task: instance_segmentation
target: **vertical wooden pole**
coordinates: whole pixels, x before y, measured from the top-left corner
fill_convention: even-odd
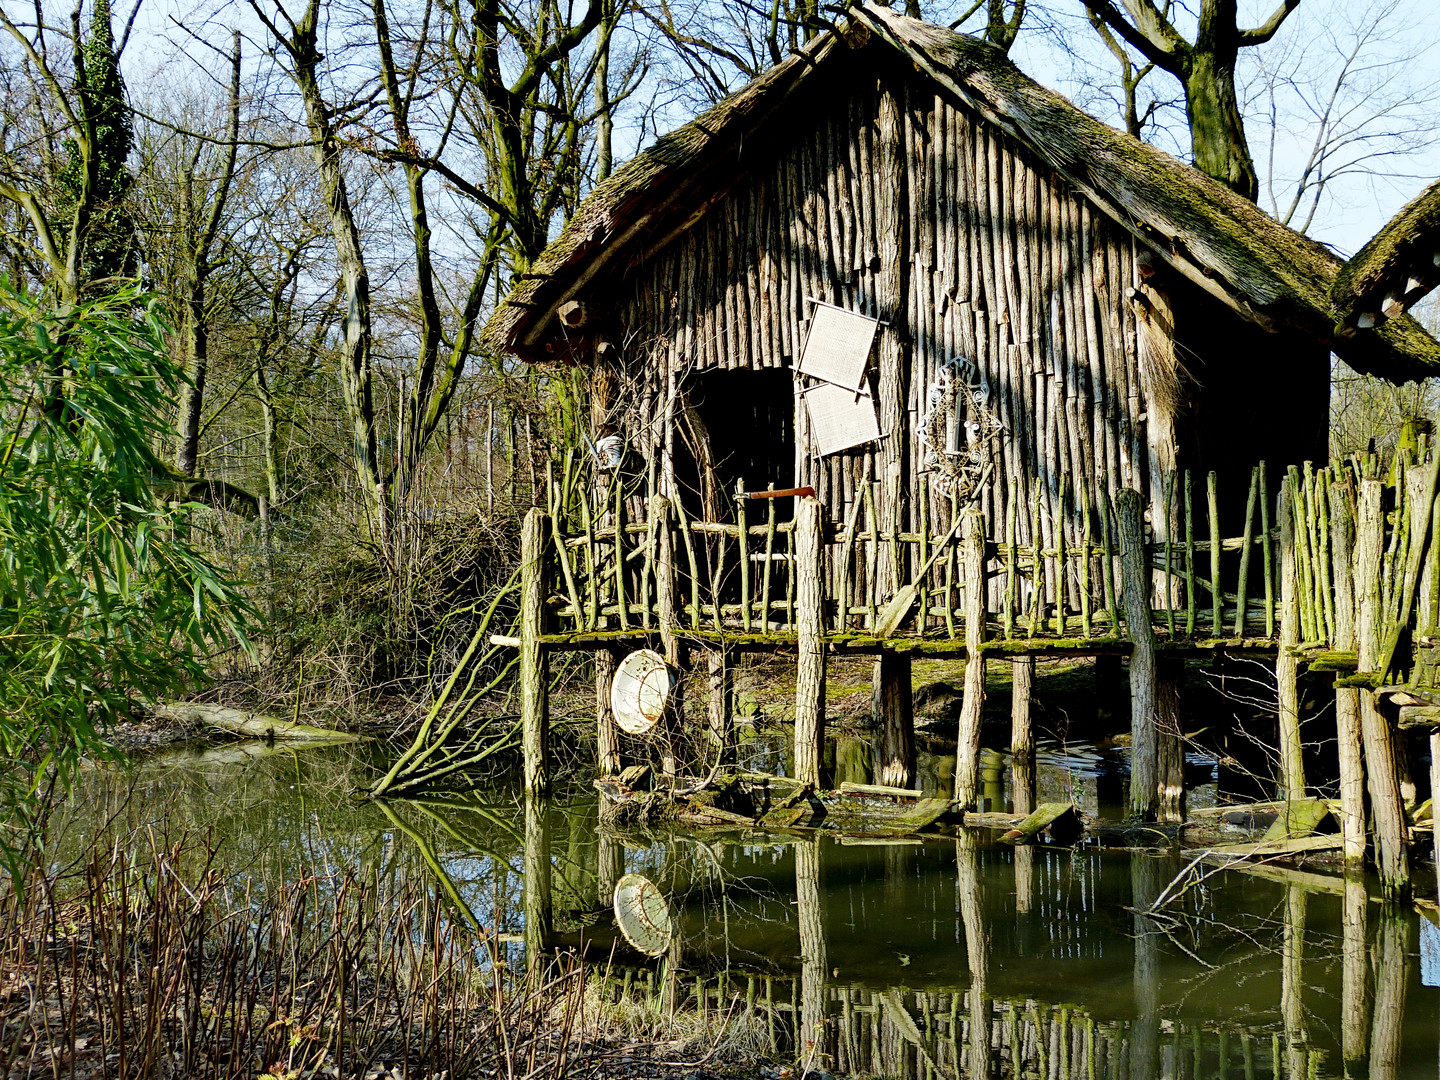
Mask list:
[[[1212,608],[1211,629],[1212,636],[1218,638],[1221,634],[1223,600],[1220,581],[1221,541],[1218,511],[1217,474],[1212,471],[1207,474],[1207,513],[1209,529],[1210,559],[1210,588]]]
[[[1366,843],[1365,830],[1364,783],[1360,714],[1360,690],[1352,687],[1337,687],[1335,691],[1338,769],[1340,782],[1341,821],[1345,861],[1353,867],[1364,862]],[[1334,590],[1335,635],[1334,647],[1342,652],[1356,650],[1355,609],[1352,564],[1355,545],[1354,511],[1352,493],[1348,485],[1335,480],[1331,487],[1330,512],[1332,575]]]
[[[797,586],[796,619],[798,646],[794,756],[795,777],[803,782],[819,785],[825,717],[826,657],[823,637],[824,589],[822,507],[815,497],[805,497],[799,501],[795,525]]]
[[[985,551],[984,522],[979,508],[973,505],[964,511],[962,539],[965,603],[966,665],[957,746],[955,800],[963,810],[973,806],[978,793],[980,735],[985,686],[985,663],[982,649],[985,635]]]
[[[1035,749],[1031,721],[1031,707],[1036,664],[1034,656],[1021,656],[1012,659],[1012,700],[1011,719],[1012,723],[1010,749],[1013,759],[1033,759]]]
[[[1159,819],[1178,823],[1185,819],[1184,749],[1181,721],[1181,686],[1184,670],[1183,660],[1169,658],[1157,663],[1155,730],[1156,746],[1156,778]]]
[[[881,757],[880,784],[909,788],[915,779],[916,753],[913,715],[911,657],[887,651],[881,654],[874,663],[872,689],[872,719],[881,732]]]
[[[1300,621],[1296,574],[1296,542],[1291,483],[1282,483],[1277,500],[1277,517],[1280,533],[1279,559],[1280,637],[1277,649],[1276,672],[1278,695],[1278,735],[1280,759],[1279,795],[1282,800],[1297,800],[1305,797],[1298,687],[1298,660],[1294,651],[1300,640]]]
[[[1384,893],[1397,900],[1408,896],[1410,886],[1405,824],[1394,744],[1394,734],[1388,721],[1381,713],[1374,691],[1365,688],[1360,695],[1361,730],[1377,848],[1377,865]],[[1359,672],[1371,672],[1380,653],[1381,599],[1381,563],[1383,555],[1383,530],[1381,481],[1374,479],[1361,480],[1356,523],[1355,567],[1358,661]]]
[[[548,657],[540,638],[543,632],[543,606],[548,587],[545,553],[547,518],[543,510],[531,507],[524,517],[521,540],[521,594],[519,666],[525,791],[532,793],[546,793],[549,788],[548,729]]]
[[[615,654],[607,647],[594,652],[597,719],[597,764],[601,775],[616,775],[622,770],[622,764],[619,746],[619,729],[616,723],[611,702],[611,696],[615,671],[617,666]]]
[[[684,717],[683,692],[684,683],[682,650],[678,635],[675,568],[669,501],[664,495],[654,495],[649,502],[649,534],[653,538],[655,587],[657,618],[663,653],[667,665],[681,677],[666,710],[665,725],[665,747],[662,753],[662,771],[667,777],[676,775],[679,768],[677,748],[681,737]]]
[[[1130,663],[1131,711],[1131,767],[1130,808],[1132,816],[1151,821],[1156,815],[1158,795],[1158,743],[1155,719],[1158,705],[1158,681],[1155,638],[1150,611],[1151,581],[1142,523],[1143,499],[1137,490],[1123,489],[1116,499],[1121,562],[1122,586],[1128,633],[1132,643]]]
[[[723,765],[734,760],[733,716],[734,712],[733,673],[733,657],[726,649],[719,648],[707,651],[707,711],[709,739],[718,748],[719,760]]]

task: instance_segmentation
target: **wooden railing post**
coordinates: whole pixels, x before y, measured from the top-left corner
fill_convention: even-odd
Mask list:
[[[530,508],[524,519],[521,538],[521,593],[519,667],[525,791],[533,793],[546,793],[549,787],[548,730],[548,658],[540,638],[543,633],[543,609],[548,587],[545,547],[547,531],[547,515],[540,508]]]
[[[1384,893],[1399,900],[1409,895],[1409,874],[1406,833],[1394,743],[1394,732],[1379,708],[1374,690],[1366,689],[1360,693],[1360,715],[1365,764],[1371,798],[1377,853],[1377,865]],[[1367,478],[1360,483],[1356,528],[1354,589],[1356,593],[1358,670],[1362,673],[1373,673],[1379,660],[1381,627],[1384,616],[1381,607],[1381,565],[1384,549],[1381,481]]]
[[[1280,757],[1280,798],[1287,801],[1305,799],[1305,793],[1299,711],[1298,660],[1294,651],[1300,640],[1300,625],[1296,557],[1295,517],[1291,483],[1287,480],[1281,484],[1276,513],[1280,531],[1279,565],[1280,635],[1277,649],[1276,672],[1278,695],[1278,737]]]
[[[799,499],[795,524],[795,568],[798,576],[796,594],[796,621],[798,650],[794,747],[795,776],[799,781],[819,785],[824,732],[826,669],[824,630],[825,580],[823,562],[822,507],[815,497]]]
[[[1365,829],[1364,778],[1360,715],[1360,691],[1352,687],[1335,687],[1338,771],[1340,783],[1341,820],[1345,862],[1353,866],[1363,864],[1366,846]],[[1331,550],[1334,590],[1335,630],[1334,649],[1345,652],[1357,649],[1352,564],[1355,547],[1353,495],[1348,485],[1336,480],[1330,486]]]
[[[683,697],[684,692],[682,647],[677,633],[678,625],[675,566],[669,501],[665,496],[655,495],[650,500],[648,530],[654,546],[656,617],[665,662],[680,679],[667,707],[664,722],[664,745],[661,753],[663,774],[674,777],[678,771],[677,744],[681,735],[680,726],[684,716]]]
[[[983,517],[978,507],[972,506],[964,511],[962,535],[963,582],[965,602],[966,663],[957,744],[955,800],[961,809],[969,809],[975,804],[979,789],[979,757],[981,721],[985,690],[985,664],[983,650],[985,635],[985,542]]]
[[[617,663],[615,654],[608,648],[600,648],[594,652],[597,719],[597,758],[600,775],[616,775],[622,770],[622,762],[619,747],[619,729],[615,719],[611,703],[613,684]]]
[[[1156,816],[1158,797],[1158,736],[1156,718],[1159,703],[1155,637],[1150,608],[1151,582],[1143,529],[1143,498],[1137,490],[1125,489],[1118,493],[1116,504],[1120,548],[1123,601],[1128,635],[1132,643],[1130,664],[1131,712],[1131,765],[1130,814],[1143,820],[1153,820]]]

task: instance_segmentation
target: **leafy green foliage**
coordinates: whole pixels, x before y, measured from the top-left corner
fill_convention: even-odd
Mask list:
[[[76,87],[81,113],[92,133],[93,213],[82,238],[81,265],[88,280],[135,276],[137,266],[135,224],[123,205],[134,179],[126,165],[133,146],[133,125],[112,31],[110,0],[96,0],[89,34],[81,50],[84,65]],[[59,174],[61,229],[69,230],[75,206],[83,197],[86,164],[76,138],[67,138],[64,144],[68,157]]]
[[[169,436],[167,417],[182,385],[182,374],[166,353],[158,308],[131,290],[89,303],[61,319],[0,280],[0,572],[0,754],[30,770],[53,762],[64,774],[81,752],[103,748],[103,734],[137,695],[159,698],[179,692],[204,676],[203,664],[219,650],[248,646],[249,607],[232,582],[190,538],[195,504],[166,501],[169,472],[154,450]],[[62,400],[58,413],[41,409],[41,401]]]

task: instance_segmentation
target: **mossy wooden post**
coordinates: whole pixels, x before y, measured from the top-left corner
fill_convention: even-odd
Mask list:
[[[594,653],[597,724],[597,765],[601,775],[617,775],[623,767],[619,747],[619,729],[615,719],[611,700],[614,677],[617,666],[615,654],[609,648],[600,648]]]
[[[957,747],[955,798],[961,808],[968,809],[975,803],[979,785],[979,755],[982,711],[985,691],[985,663],[982,649],[985,636],[985,550],[984,521],[979,507],[972,506],[965,510],[962,526],[963,571],[964,575],[966,662]]]
[[[548,658],[542,642],[544,601],[548,590],[547,562],[545,558],[547,515],[540,508],[531,508],[523,520],[521,540],[521,597],[519,665],[525,791],[532,793],[546,793],[549,788],[548,732]]]
[[[1360,695],[1360,714],[1365,763],[1372,808],[1376,846],[1376,862],[1384,893],[1393,899],[1407,898],[1410,886],[1405,824],[1394,744],[1394,731],[1381,712],[1374,690],[1364,689]],[[1357,511],[1354,586],[1356,592],[1358,672],[1371,673],[1378,662],[1383,617],[1381,594],[1381,565],[1384,549],[1381,481],[1374,479],[1361,480]]]
[[[665,709],[664,728],[664,746],[661,754],[662,770],[665,776],[675,776],[679,769],[676,748],[684,713],[683,700],[684,684],[682,647],[677,633],[679,625],[676,603],[676,582],[669,499],[662,495],[651,496],[649,507],[649,534],[653,542],[656,608],[657,621],[665,662],[680,679]]]
[[[1116,501],[1120,549],[1123,601],[1128,635],[1132,643],[1130,663],[1131,713],[1131,766],[1130,807],[1131,815],[1146,821],[1156,817],[1158,798],[1158,741],[1156,723],[1158,700],[1158,680],[1155,637],[1150,610],[1151,581],[1143,529],[1143,498],[1137,490],[1125,489],[1118,493]]]
[[[818,500],[812,496],[799,500],[794,530],[797,583],[796,595],[797,665],[794,757],[795,777],[803,782],[819,785],[825,716],[826,661],[824,639],[824,585],[822,508]]]
[[[733,761],[734,753],[733,722],[734,706],[733,677],[733,655],[722,647],[707,652],[707,703],[708,735],[713,746],[717,748],[720,762],[726,764]]]
[[[1031,708],[1035,670],[1035,658],[1031,656],[1022,656],[1012,659],[1011,755],[1017,760],[1029,760],[1033,758],[1035,750],[1031,721]]]
[[[881,766],[879,784],[909,789],[915,779],[916,757],[912,693],[912,667],[910,655],[886,651],[881,654],[874,663],[872,686],[872,720],[881,733]]]
[[[1299,711],[1298,660],[1294,650],[1301,640],[1296,558],[1296,541],[1291,483],[1282,483],[1277,500],[1277,518],[1280,533],[1279,552],[1280,634],[1277,651],[1276,672],[1278,692],[1278,737],[1280,757],[1279,797],[1284,800],[1305,799],[1305,793]]]
[[[1366,844],[1365,831],[1364,773],[1360,715],[1360,689],[1338,686],[1335,690],[1338,770],[1340,783],[1341,820],[1345,861],[1353,867],[1363,864]],[[1353,498],[1349,485],[1336,481],[1331,484],[1330,516],[1332,571],[1335,620],[1335,650],[1348,652],[1356,650],[1355,609],[1352,564],[1355,542]]]

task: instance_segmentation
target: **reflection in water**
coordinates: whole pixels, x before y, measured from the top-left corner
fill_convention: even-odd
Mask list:
[[[1415,912],[1371,905],[1363,880],[1300,875],[1288,883],[1236,872],[1187,889],[1167,889],[1183,863],[1168,856],[1093,849],[1004,848],[980,834],[920,843],[842,842],[812,834],[614,835],[598,831],[593,802],[521,800],[502,790],[379,805],[351,801],[350,759],[325,755],[260,759],[249,765],[142,772],[127,810],[122,789],[97,773],[68,812],[81,829],[97,814],[117,813],[224,836],[228,872],[257,884],[294,872],[300,861],[369,867],[381,878],[423,880],[502,941],[511,966],[537,961],[558,948],[586,951],[603,994],[747,1017],[777,1053],[843,1073],[923,1080],[994,1077],[1093,1078],[1403,1077],[1436,1074],[1435,990],[1420,988]],[[610,913],[614,883],[626,872],[643,873],[665,890],[679,931],[670,955],[650,962],[618,945]],[[1145,912],[1163,894],[1171,897],[1154,915]]]

